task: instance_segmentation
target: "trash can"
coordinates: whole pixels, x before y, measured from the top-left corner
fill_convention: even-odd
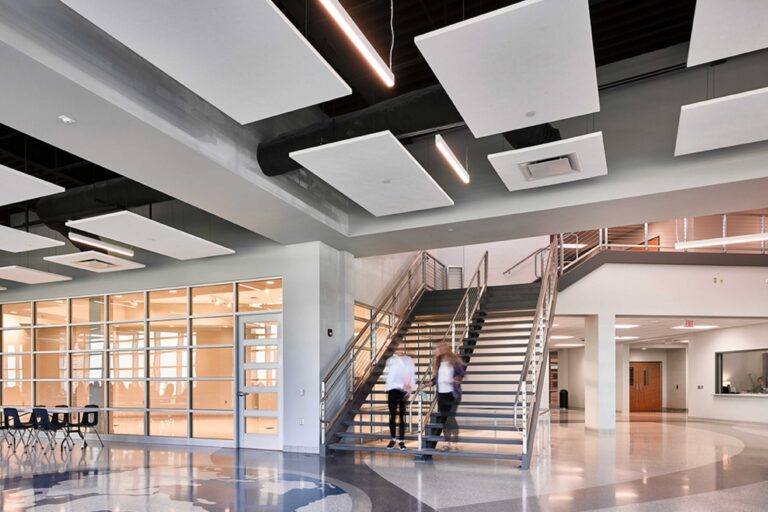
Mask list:
[[[567,409],[568,407],[568,392],[565,388],[559,392],[559,405],[560,409]]]

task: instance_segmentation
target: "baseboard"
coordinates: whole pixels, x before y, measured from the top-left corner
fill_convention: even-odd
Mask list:
[[[319,447],[315,446],[305,446],[287,445],[283,445],[283,452],[293,453],[314,454],[319,454],[320,452]]]

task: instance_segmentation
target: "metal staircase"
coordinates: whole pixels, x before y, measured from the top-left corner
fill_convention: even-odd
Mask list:
[[[323,433],[324,445],[328,451],[384,452],[410,455],[419,460],[428,460],[434,456],[506,459],[518,461],[523,468],[529,467],[538,414],[539,397],[544,393],[544,378],[550,326],[553,318],[557,286],[557,243],[553,242],[546,251],[541,280],[533,284],[487,287],[487,252],[464,290],[424,290],[393,332],[391,338],[400,340],[415,363],[419,385],[410,402],[406,440],[409,450],[405,452],[387,450],[385,446],[389,438],[387,409],[383,370],[386,359],[391,353],[389,346],[380,352],[364,379],[336,417],[334,426],[329,422]],[[436,410],[436,394],[431,384],[433,345],[442,339],[450,342],[467,366],[461,403],[454,414],[460,428],[459,451],[441,451],[442,427]],[[324,415],[328,408],[320,404]]]

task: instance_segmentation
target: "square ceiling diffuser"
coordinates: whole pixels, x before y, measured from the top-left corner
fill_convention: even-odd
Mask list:
[[[588,1],[584,0],[528,0],[416,37],[415,43],[476,138],[596,112],[600,109]]]
[[[607,167],[602,136],[602,132],[590,134],[521,149],[517,149],[489,155],[488,159],[508,189],[514,191],[541,187],[606,175]]]
[[[290,157],[377,217],[453,205],[452,200],[391,132],[384,131],[298,151],[291,152]]]
[[[144,268],[143,264],[95,251],[84,251],[75,253],[45,257],[44,260],[55,263],[97,273],[104,273],[122,271]]]
[[[22,172],[0,165],[0,206],[12,204],[62,192],[65,190],[64,188],[34,177]]]
[[[28,284],[40,284],[72,280],[70,277],[20,266],[14,265],[12,266],[0,267],[0,279]]]
[[[0,250],[15,253],[19,253],[60,246],[64,245],[63,241],[56,240],[5,226],[0,226]]]
[[[121,211],[113,213],[74,221],[68,221],[65,226],[117,241],[180,260],[187,260],[232,254],[233,250],[142,216],[129,211]]]

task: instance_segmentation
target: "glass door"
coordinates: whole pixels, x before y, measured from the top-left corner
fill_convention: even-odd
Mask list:
[[[282,380],[282,314],[266,313],[238,317],[238,365],[239,447],[266,449],[282,449],[282,407],[281,402]]]

